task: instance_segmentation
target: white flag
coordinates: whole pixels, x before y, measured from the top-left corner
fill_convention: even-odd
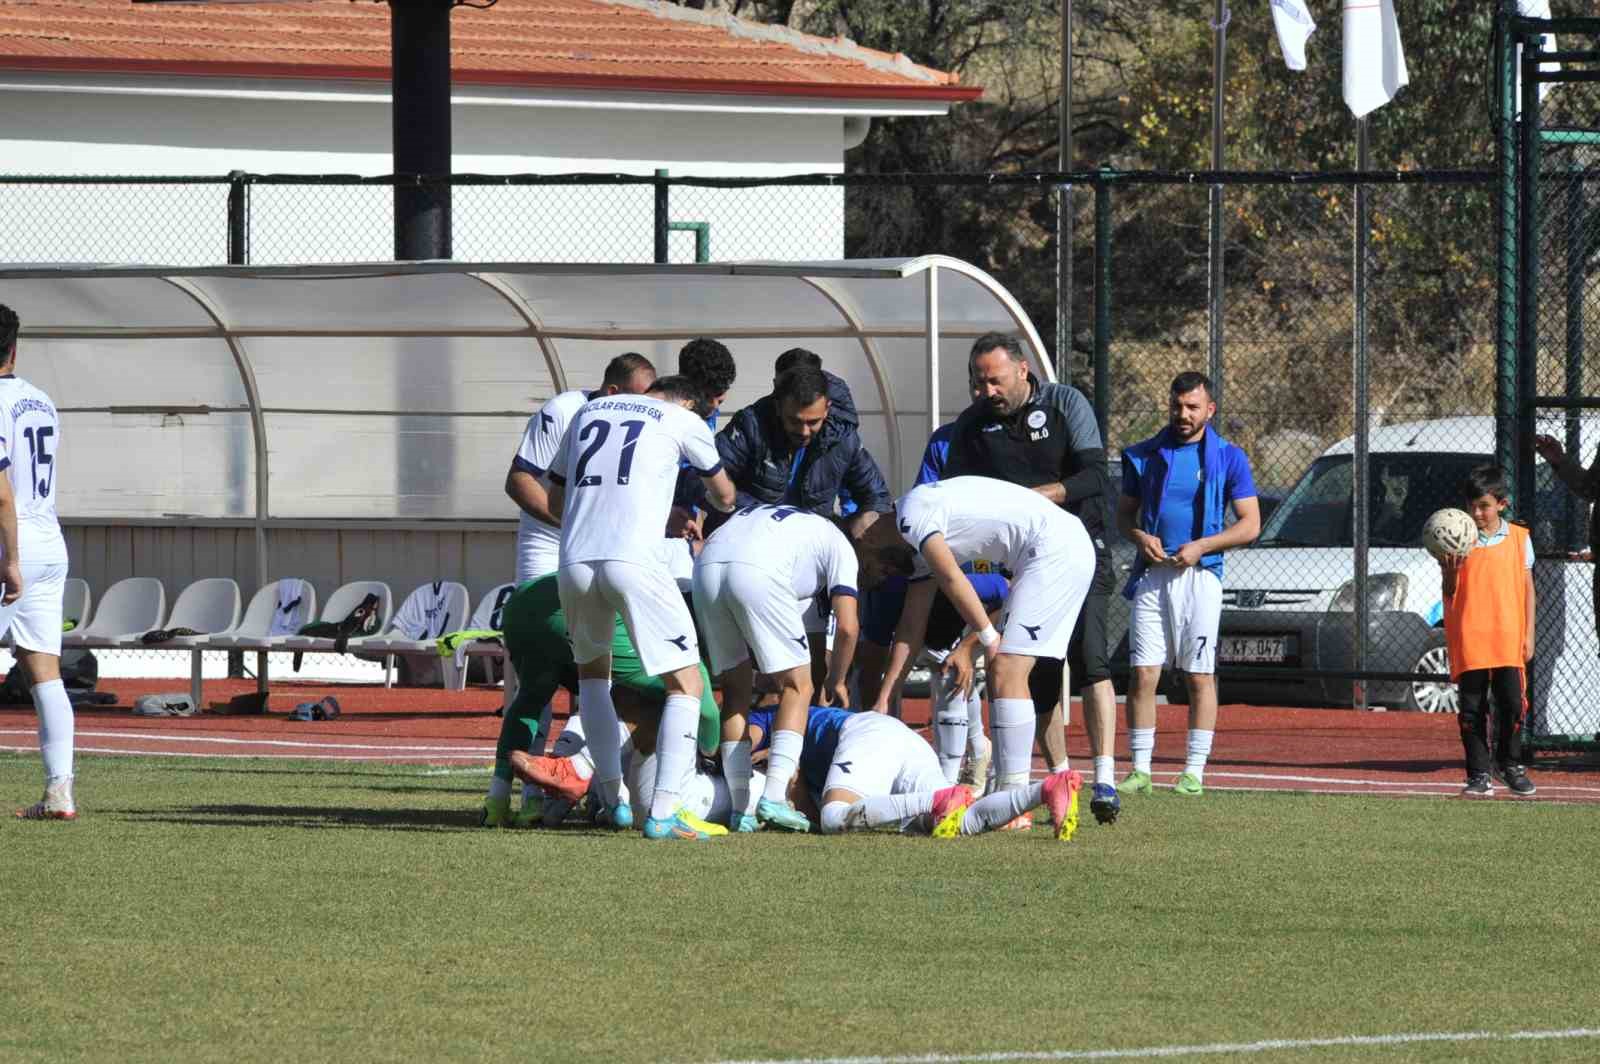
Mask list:
[[[1317,27],[1303,0],[1270,0],[1278,42],[1288,69],[1297,72],[1306,70],[1305,50],[1308,39]]]
[[[1518,14],[1524,17],[1540,19],[1548,19],[1552,18],[1549,0],[1517,0]],[[1516,95],[1513,105],[1513,112],[1520,115],[1522,106],[1521,85],[1521,49],[1519,45],[1516,57],[1518,64],[1516,68]],[[1556,40],[1553,34],[1543,34],[1540,39],[1540,46],[1542,51],[1553,51],[1556,47]],[[1540,71],[1558,71],[1562,68],[1558,62],[1545,62],[1540,64]],[[1548,83],[1540,83],[1540,97],[1541,103],[1552,86]]]
[[[1343,0],[1343,100],[1358,119],[1391,101],[1401,87],[1408,83],[1408,75],[1392,0]]]

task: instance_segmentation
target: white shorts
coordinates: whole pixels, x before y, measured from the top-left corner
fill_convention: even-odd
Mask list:
[[[1001,653],[1040,658],[1066,658],[1071,637],[1094,576],[1096,561],[1094,552],[1085,533],[1080,550],[1053,544],[1051,553],[1030,557],[1012,579],[1002,621]]]
[[[62,633],[64,584],[69,566],[64,563],[30,565],[24,562],[21,566],[24,593],[10,606],[0,607],[0,634],[10,630],[13,643],[17,648],[60,656]]]
[[[1163,566],[1147,569],[1135,587],[1129,624],[1130,664],[1135,667],[1170,667],[1197,674],[1214,673],[1222,600],[1222,583],[1213,573],[1198,566],[1181,569]]]
[[[877,713],[863,712],[853,716],[841,727],[834,756],[823,790],[847,790],[863,798],[939,790],[948,786],[935,752],[928,742],[898,719]]]
[[[563,564],[557,572],[560,598],[576,662],[583,665],[611,653],[615,615],[620,613],[647,675],[659,676],[699,663],[699,651],[693,619],[674,579],[658,566],[615,560]]]
[[[790,583],[758,567],[737,562],[717,562],[695,566],[693,595],[694,607],[704,631],[712,672],[721,675],[753,656],[761,673],[772,674],[811,664],[811,655],[803,618],[806,602],[795,599]]]

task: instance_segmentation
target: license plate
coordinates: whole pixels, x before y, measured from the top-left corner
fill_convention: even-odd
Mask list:
[[[1235,663],[1279,663],[1287,661],[1290,655],[1290,637],[1286,635],[1266,635],[1262,636],[1222,636],[1219,640],[1219,659],[1224,662]]]

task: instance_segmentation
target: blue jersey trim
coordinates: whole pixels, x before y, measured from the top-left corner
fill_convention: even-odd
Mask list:
[[[707,470],[696,470],[696,473],[703,478],[714,476],[723,469],[723,463],[719,461]]]
[[[563,486],[567,483],[565,475],[557,473],[552,470],[548,474],[551,481],[558,486]]]
[[[542,475],[546,471],[531,462],[518,455],[513,458],[512,466],[514,470],[528,473],[536,478]]]
[[[830,590],[829,594],[830,598],[842,596],[854,598],[858,598],[858,593],[856,588],[844,585],[835,585]]]

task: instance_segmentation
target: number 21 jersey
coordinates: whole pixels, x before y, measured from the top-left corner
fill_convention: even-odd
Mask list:
[[[26,564],[66,564],[69,558],[58,522],[55,503],[56,465],[60,441],[59,415],[48,395],[22,378],[0,375],[0,465],[10,479],[17,508],[19,561]]]
[[[621,395],[593,399],[577,410],[549,471],[552,481],[566,488],[562,515],[561,564],[606,560],[620,560],[655,566],[672,504],[680,458],[703,477],[720,470],[720,457],[706,422],[676,403],[647,396]]]

